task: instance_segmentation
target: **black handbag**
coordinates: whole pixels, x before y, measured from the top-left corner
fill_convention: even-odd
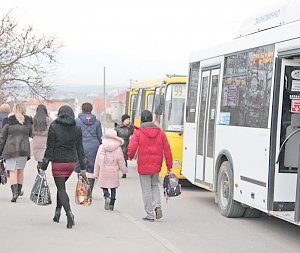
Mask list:
[[[49,205],[52,203],[51,198],[50,191],[49,187],[47,183],[46,176],[45,172],[41,172],[41,173],[37,175],[32,189],[31,192],[30,199],[33,203],[44,206]]]
[[[5,169],[3,160],[0,160],[0,184],[4,184],[3,185],[7,183],[7,173]]]

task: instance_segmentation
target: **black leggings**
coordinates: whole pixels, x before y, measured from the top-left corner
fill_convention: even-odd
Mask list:
[[[65,183],[68,179],[70,177],[54,177],[54,179],[57,189],[57,208],[61,208],[63,206],[64,209],[66,213],[71,210],[70,207],[69,197],[68,196],[66,190]]]
[[[116,197],[116,188],[110,188],[111,193],[109,193],[109,189],[107,188],[102,188],[103,190],[104,197],[110,197],[111,199],[111,203],[109,203],[113,205],[115,203]]]

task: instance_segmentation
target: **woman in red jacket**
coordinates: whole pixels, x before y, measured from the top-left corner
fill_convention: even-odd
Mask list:
[[[145,109],[141,114],[141,121],[142,123],[139,129],[134,132],[132,139],[128,147],[128,154],[130,161],[134,158],[136,151],[138,154],[137,163],[137,167],[140,178],[140,182],[142,190],[144,205],[147,216],[143,218],[143,220],[153,222],[155,217],[159,220],[162,216],[162,214],[159,185],[158,187],[159,179],[159,175],[164,157],[165,158],[168,171],[172,170],[172,153],[165,133],[152,122],[152,113]]]

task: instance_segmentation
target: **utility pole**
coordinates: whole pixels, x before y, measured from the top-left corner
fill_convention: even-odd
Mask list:
[[[103,84],[104,100],[104,112],[103,116],[104,114],[103,127],[103,132],[105,135],[106,123],[106,86],[105,71],[105,67],[104,65],[103,74]]]

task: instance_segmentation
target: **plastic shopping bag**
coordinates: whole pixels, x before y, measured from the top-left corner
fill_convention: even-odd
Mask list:
[[[0,160],[0,184],[4,184],[3,185],[7,183],[7,173],[5,169],[3,160]]]
[[[35,204],[44,206],[52,204],[50,191],[48,184],[47,183],[46,176],[45,172],[41,172],[41,173],[37,175],[32,189],[31,191],[30,200]]]
[[[90,187],[86,178],[81,175],[78,176],[78,181],[76,187],[75,196],[75,200],[76,204],[80,205],[87,206],[91,205],[92,201],[92,195]]]

